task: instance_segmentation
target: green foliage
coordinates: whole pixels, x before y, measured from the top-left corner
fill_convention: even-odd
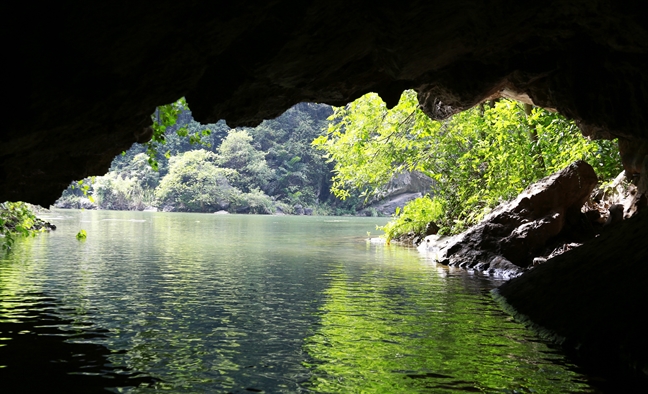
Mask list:
[[[385,185],[393,176],[405,170],[409,161],[405,159],[412,150],[417,135],[408,135],[407,130],[412,129],[411,125],[417,114],[417,104],[414,92],[405,92],[398,105],[389,111],[384,103],[376,93],[370,93],[344,107],[334,108],[334,114],[329,117],[328,133],[315,139],[312,144],[326,152],[325,156],[330,163],[335,163],[333,181],[331,191],[340,198],[344,199],[350,196],[353,189],[361,189],[365,193],[378,191],[379,187]]]
[[[81,229],[76,235],[76,239],[80,241],[85,240],[87,237],[87,232],[85,230]]]
[[[158,170],[158,163],[156,157],[158,156],[158,152],[156,143],[163,143],[165,139],[165,135],[168,128],[175,125],[181,112],[187,109],[186,99],[182,98],[170,104],[159,106],[151,117],[153,122],[151,127],[152,131],[152,136],[150,141],[145,144],[148,157],[148,161],[150,165],[154,170]],[[186,136],[186,128],[181,128],[176,131],[178,135]]]
[[[264,153],[254,148],[251,142],[254,139],[244,130],[231,130],[218,149],[218,154],[216,162],[220,167],[232,169],[237,172],[240,176],[235,184],[243,190],[248,191],[255,187],[263,189],[267,186],[273,176],[272,170],[268,167]]]
[[[0,238],[2,238],[2,242],[1,246],[3,250],[8,251],[12,248],[17,237],[25,237],[34,236],[39,232],[45,231],[44,222],[36,217],[34,213],[26,203],[22,202],[5,202],[0,204]]]
[[[393,220],[380,228],[385,234],[385,238],[389,241],[399,235],[410,233],[421,234],[425,229],[427,224],[432,221],[437,222],[443,217],[444,213],[443,201],[437,198],[431,198],[427,196],[416,199],[405,205],[403,209],[397,209]]]
[[[353,190],[360,189],[368,196],[375,194],[396,175],[404,171],[420,171],[436,181],[432,189],[433,197],[444,207],[444,214],[437,219],[443,233],[456,233],[477,222],[496,205],[515,196],[531,183],[568,165],[575,160],[582,159],[592,164],[601,179],[612,177],[621,171],[619,156],[612,141],[590,141],[583,138],[574,123],[558,115],[535,107],[528,116],[522,104],[511,100],[502,100],[463,112],[443,122],[431,121],[418,107],[416,93],[406,90],[397,106],[389,110],[376,94],[368,94],[345,107],[337,108],[330,118],[328,133],[314,141],[314,145],[325,151],[329,161],[335,164],[332,191],[341,198],[347,198]],[[421,202],[411,202],[415,206]],[[413,215],[413,209],[407,215]]]
[[[235,212],[259,214],[273,214],[275,211],[275,204],[271,197],[267,195],[262,191],[258,189],[254,189],[248,193],[240,193],[232,195],[230,209]]]
[[[230,184],[240,177],[236,170],[217,167],[218,156],[212,152],[204,150],[188,151],[179,156],[175,156],[170,159],[169,170],[168,174],[163,178],[155,192],[159,206],[172,205],[181,211],[200,212],[212,212],[227,208],[233,195],[242,193]]]
[[[57,203],[58,207],[139,210],[149,207],[195,211],[225,209],[235,212],[275,212],[271,204],[287,213],[292,212],[294,205],[314,207],[317,212],[334,212],[321,208],[327,204],[340,205],[335,210],[352,206],[353,197],[344,202],[332,198],[329,202],[329,175],[331,167],[311,144],[312,139],[324,133],[331,110],[329,106],[306,103],[298,104],[276,119],[263,122],[260,127],[232,130],[223,122],[203,126],[194,120],[185,103],[182,101],[160,108],[160,123],[166,126],[163,136],[156,137],[148,145],[158,152],[166,152],[155,157],[156,170],[152,166],[146,146],[135,143],[132,148],[115,158],[108,174],[74,183],[65,191]],[[185,169],[175,168],[171,175],[171,162],[187,153],[201,147],[204,152],[210,152],[207,165],[201,167],[193,165]],[[216,167],[220,175],[217,182],[207,181],[214,173]],[[193,200],[188,195],[194,192],[200,193]],[[200,136],[199,147],[196,146],[197,140],[191,136]],[[185,179],[192,184],[181,187]],[[157,134],[164,128],[156,126]]]
[[[165,151],[161,148],[167,146],[167,138],[174,135],[180,138],[174,138],[175,145],[183,145],[188,143],[190,145],[200,145],[204,147],[212,147],[214,142],[212,135],[212,127],[202,125],[192,120],[181,122],[182,114],[190,114],[188,105],[184,97],[173,103],[161,106],[160,105],[151,116],[153,122],[151,127],[152,131],[152,135],[151,140],[144,145],[146,150],[149,164],[155,171],[159,170],[159,162],[163,157],[167,159],[171,156],[171,146],[168,146],[165,154],[161,156],[159,152]],[[216,126],[217,132],[215,136],[219,142],[222,135],[222,129],[224,125]]]
[[[320,152],[313,147],[311,141],[324,133],[327,127],[327,118],[331,113],[330,107],[311,103],[302,103],[295,106],[276,119],[265,121],[259,126],[248,131],[253,138],[252,143],[257,149],[266,153],[266,161],[274,173],[265,190],[279,201],[283,201],[291,205],[318,206],[325,201],[333,205],[338,204],[336,200],[329,201],[330,173],[332,167],[323,158]]]

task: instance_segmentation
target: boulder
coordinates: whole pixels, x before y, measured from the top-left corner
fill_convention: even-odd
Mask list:
[[[581,217],[581,209],[597,182],[597,178],[592,167],[584,161],[577,161],[564,169],[529,186],[515,200],[501,205],[484,218],[482,222],[454,238],[438,252],[438,260],[442,263],[460,267],[485,271],[504,271],[515,276],[532,263],[538,252],[544,250],[552,240],[564,230],[567,224],[578,223]],[[424,252],[431,249],[427,240],[419,247]]]
[[[368,206],[362,211],[368,216],[372,216],[372,211],[387,216],[393,215],[398,207],[401,209],[409,202],[415,199],[423,196],[423,194],[419,192],[412,193],[405,193],[394,195],[385,196],[383,199]]]
[[[605,376],[610,374],[618,383],[622,374],[628,374],[627,378],[640,377],[643,382],[643,390],[622,390],[615,387],[608,392],[645,392],[648,376],[648,320],[644,320],[647,310],[645,301],[648,297],[646,282],[648,275],[648,246],[645,235],[645,229],[648,224],[648,211],[642,211],[638,215],[616,224],[617,230],[604,232],[580,246],[548,260],[523,275],[506,283],[499,288],[496,294],[506,309],[518,319],[530,325],[543,336],[560,344],[574,359]]]

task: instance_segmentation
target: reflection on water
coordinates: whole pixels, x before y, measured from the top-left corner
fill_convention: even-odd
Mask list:
[[[516,393],[533,392],[538,393],[575,392],[587,387],[581,379],[561,363],[562,358],[497,309],[483,290],[474,282],[474,288],[467,288],[461,281],[442,279],[432,273],[412,267],[396,271],[370,270],[354,278],[342,266],[331,274],[331,281],[322,310],[322,326],[307,341],[306,347],[313,359],[311,385],[317,392],[345,392],[352,387],[354,391],[377,392],[473,392],[494,391]]]
[[[107,331],[87,322],[74,310],[63,307],[56,300],[41,294],[22,293],[18,288],[12,296],[4,292],[0,308],[0,382],[5,389],[10,388],[12,393],[39,393],[52,392],[54,388],[64,388],[67,393],[83,393],[106,392],[106,388],[127,388],[153,386],[157,380],[147,376],[134,373],[126,368],[112,365],[108,360],[112,351],[100,344],[106,337]]]
[[[459,392],[592,392],[559,352],[552,350],[497,308],[487,291],[498,283],[441,268],[421,260],[415,250],[368,244],[362,239],[385,219],[291,217],[79,211],[55,211],[52,216],[59,230],[20,242],[11,255],[0,258],[0,360],[0,373],[28,383],[31,375],[63,391],[91,392],[93,388],[112,387],[114,391],[143,393],[164,390],[172,392]],[[88,232],[87,241],[78,242],[74,236],[82,228]]]

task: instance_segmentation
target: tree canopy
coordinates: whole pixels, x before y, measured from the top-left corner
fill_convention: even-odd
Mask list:
[[[145,145],[137,144],[115,159],[108,174],[73,183],[65,192],[57,204],[66,207],[136,210],[152,208],[200,212],[211,212],[222,209],[234,212],[274,213],[276,209],[291,214],[295,206],[312,207],[319,213],[355,213],[354,198],[342,201],[329,194],[331,164],[326,163],[321,153],[311,145],[313,139],[325,133],[332,108],[326,105],[303,103],[297,105],[276,119],[266,121],[256,128],[230,129],[224,122],[202,125],[194,120],[183,99],[176,103],[161,107],[154,114],[154,139]]]
[[[335,108],[331,117],[327,134],[316,139],[314,145],[323,150],[334,167],[332,192],[344,199],[352,190],[360,188],[367,195],[378,192],[393,176],[405,171],[419,171],[435,179],[430,195],[423,197],[430,202],[415,202],[419,207],[416,215],[411,208],[384,229],[389,237],[408,231],[420,231],[430,221],[438,221],[444,233],[456,233],[477,222],[496,205],[515,196],[531,183],[565,167],[575,160],[583,159],[593,165],[601,179],[611,179],[622,170],[615,144],[611,141],[590,141],[584,138],[574,123],[555,113],[539,108],[526,107],[522,103],[504,99],[484,104],[458,114],[442,122],[432,121],[419,109],[415,91],[405,91],[396,107],[389,110],[377,94],[368,94],[344,107]]]

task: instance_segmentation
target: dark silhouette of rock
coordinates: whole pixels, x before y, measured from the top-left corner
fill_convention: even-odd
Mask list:
[[[501,205],[484,218],[482,222],[456,237],[441,252],[441,261],[446,264],[486,271],[509,271],[513,274],[521,273],[521,268],[529,266],[533,261],[536,252],[543,250],[553,238],[559,234],[568,222],[577,222],[581,208],[596,185],[598,179],[591,166],[583,161],[576,161],[561,171],[543,179],[528,187],[515,200]],[[423,242],[422,249],[426,248],[427,243]]]
[[[556,0],[549,6],[543,2],[395,1],[373,3],[332,0],[290,1],[245,1],[220,4],[159,0],[153,8],[147,4],[130,4],[126,9],[119,2],[51,3],[34,11],[27,3],[9,2],[5,7],[6,52],[4,94],[9,99],[0,136],[0,200],[22,200],[49,206],[72,180],[105,173],[114,157],[136,141],[143,142],[150,138],[150,115],[156,106],[186,97],[197,120],[207,123],[226,118],[230,126],[254,125],[265,119],[276,117],[295,103],[306,101],[343,105],[369,91],[378,92],[390,107],[396,104],[403,89],[416,88],[422,108],[433,118],[444,118],[490,97],[506,96],[554,109],[579,121],[584,132],[599,137],[621,136],[633,143],[648,140],[648,27],[641,3],[606,0]]]
[[[500,287],[499,294],[505,298],[511,312],[521,320],[532,325],[544,336],[560,344],[581,362],[592,365],[605,375],[618,378],[625,373],[643,380],[643,390],[624,392],[643,392],[648,385],[648,322],[644,317],[647,311],[648,287],[645,282],[648,275],[648,244],[644,231],[648,223],[648,211],[644,211],[615,225],[616,231],[606,231],[577,248],[569,250]]]
[[[624,206],[621,204],[613,204],[609,209],[609,215],[607,221],[605,222],[604,227],[608,227],[622,221],[624,216]]]
[[[437,224],[433,222],[429,222],[426,226],[423,235],[428,236],[437,234],[440,228],[439,228]]]

